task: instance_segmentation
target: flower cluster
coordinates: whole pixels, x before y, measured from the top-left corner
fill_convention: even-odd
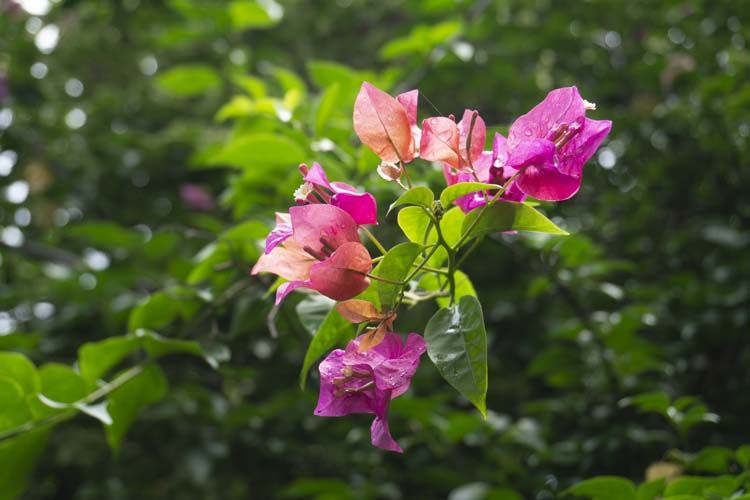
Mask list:
[[[390,434],[387,417],[390,401],[406,392],[426,350],[445,379],[465,395],[482,389],[481,381],[466,382],[452,363],[463,362],[462,369],[481,369],[481,356],[468,355],[468,336],[455,343],[455,335],[476,335],[477,329],[462,329],[456,284],[457,262],[464,260],[456,258],[481,217],[492,217],[491,206],[506,207],[504,218],[489,226],[496,230],[562,231],[523,201],[528,197],[548,201],[563,201],[575,195],[581,185],[584,165],[611,131],[611,121],[590,119],[585,115],[596,107],[581,97],[575,86],[551,91],[542,102],[512,123],[506,137],[496,132],[487,151],[487,125],[476,110],[466,109],[458,122],[452,115],[425,118],[419,126],[417,119],[418,90],[413,90],[393,97],[365,81],[354,105],[353,123],[356,134],[381,160],[376,171],[385,179],[396,183],[407,192],[403,197],[423,211],[425,221],[415,252],[392,254],[364,227],[378,222],[375,196],[342,182],[331,182],[321,164],[299,165],[303,183],[294,194],[295,205],[284,213],[276,213],[276,225],[266,238],[265,251],[252,269],[252,274],[271,273],[284,279],[276,291],[276,305],[297,288],[311,289],[338,302],[332,312],[353,323],[371,326],[341,349],[333,349],[320,364],[320,397],[314,414],[322,416],[342,416],[353,413],[369,413],[375,416],[371,429],[372,444],[390,451],[403,451]],[[440,164],[448,187],[469,183],[456,196],[446,197],[467,215],[456,242],[445,239],[443,214],[449,207],[428,205],[436,197],[411,196],[413,185],[407,169],[417,159]],[[450,302],[450,314],[426,326],[425,337],[410,332],[405,340],[392,330],[398,308],[407,300],[414,302],[446,296]],[[421,294],[415,285],[422,274],[434,274],[440,288]],[[366,292],[374,283],[395,292],[380,294],[379,304]],[[372,258],[359,233],[366,235],[382,255]],[[517,220],[545,221],[536,225],[515,224]],[[384,270],[372,269],[375,261],[383,261]],[[524,211],[534,217],[507,217]],[[444,327],[445,319],[456,322]]]

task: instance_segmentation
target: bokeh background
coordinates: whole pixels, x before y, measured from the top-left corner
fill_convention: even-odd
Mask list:
[[[517,0],[315,1],[106,0],[0,0],[0,349],[23,352],[39,366],[51,362],[73,365],[79,346],[144,327],[170,337],[197,340],[232,357],[215,371],[194,357],[174,356],[160,362],[170,386],[161,401],[142,410],[115,456],[97,421],[83,415],[53,428],[40,451],[0,442],[0,494],[32,499],[429,498],[479,499],[554,498],[586,478],[614,474],[636,484],[662,476],[733,477],[732,491],[742,493],[750,459],[748,425],[750,410],[750,257],[750,10],[740,1],[665,0],[656,2]],[[247,277],[274,212],[288,206],[299,181],[296,164],[320,160],[334,179],[370,187],[380,200],[381,216],[396,191],[375,175],[376,158],[353,138],[351,106],[363,78],[393,92],[420,88],[420,117],[479,109],[487,123],[501,131],[554,87],[574,85],[599,108],[593,116],[613,120],[613,133],[585,169],[584,187],[574,200],[540,207],[574,235],[562,240],[521,235],[489,239],[466,263],[485,311],[490,344],[489,418],[485,421],[424,362],[409,393],[392,404],[391,429],[407,453],[392,455],[369,446],[369,416],[327,419],[313,417],[318,377],[312,374],[303,393],[298,386],[299,371],[320,306],[297,293],[272,315],[267,280]],[[421,329],[435,307],[424,304],[399,318],[401,331]],[[437,188],[443,184],[438,170],[426,164],[411,173]],[[391,244],[398,239],[392,215],[375,231]],[[27,458],[36,467],[6,468]]]

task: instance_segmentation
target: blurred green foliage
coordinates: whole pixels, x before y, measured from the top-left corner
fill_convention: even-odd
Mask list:
[[[34,419],[66,420],[0,442],[0,498],[142,498],[404,498],[501,499],[530,498],[743,498],[750,489],[747,416],[750,405],[749,276],[750,166],[750,17],[741,3],[729,1],[598,2],[493,0],[336,1],[26,1],[27,12],[11,0],[0,0],[0,350],[0,434]],[[477,109],[499,131],[554,87],[575,84],[615,126],[609,140],[586,169],[584,187],[573,201],[540,207],[573,236],[562,238],[505,235],[489,238],[465,264],[485,313],[489,350],[488,418],[484,420],[424,362],[409,393],[393,404],[391,428],[407,451],[402,457],[369,447],[368,417],[314,418],[315,383],[300,393],[298,378],[308,344],[327,309],[298,293],[276,312],[265,292],[270,283],[246,276],[275,212],[287,206],[299,181],[296,163],[320,160],[334,179],[373,187],[383,213],[397,193],[373,172],[378,160],[352,138],[351,108],[362,79],[393,90],[421,89],[420,115],[460,113],[465,106]],[[108,417],[95,407],[71,408],[102,376],[121,387],[111,394]],[[401,331],[421,329],[435,307],[424,303],[398,318]],[[396,242],[395,215],[379,231],[388,243]],[[424,170],[418,176],[439,188],[440,172]]]

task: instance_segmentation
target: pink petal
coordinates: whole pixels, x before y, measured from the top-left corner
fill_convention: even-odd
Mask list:
[[[528,166],[518,178],[516,182],[521,191],[528,195],[541,200],[552,201],[561,201],[570,198],[579,190],[581,183],[581,178],[566,175],[553,168],[541,168],[534,166]]]
[[[304,176],[304,181],[312,183],[312,184],[326,188],[330,190],[333,190],[325,172],[321,165],[315,161],[312,166],[307,172]]]
[[[302,206],[292,207],[289,211],[291,218],[293,230],[293,239],[302,247],[310,247],[315,253],[320,253],[324,247],[321,239],[326,240],[334,249],[347,242],[360,242],[357,230],[358,226],[351,216],[345,211],[335,206],[324,204],[311,204]]]
[[[418,97],[419,93],[417,89],[416,89],[397,95],[396,97],[397,101],[402,105],[406,113],[410,127],[416,125],[417,115]]]
[[[530,139],[532,140],[523,141],[511,150],[507,161],[507,165],[516,169],[520,169],[529,165],[544,166],[552,165],[555,152],[555,145],[551,141],[544,139]]]
[[[471,134],[471,138],[470,151],[467,151],[467,142],[472,120],[476,111],[467,109],[458,125],[460,135],[459,146],[462,160],[465,164],[462,166],[474,165],[479,158],[483,151],[486,139],[486,128],[484,120],[477,114]]]
[[[264,272],[272,273],[290,281],[301,280],[305,280],[309,277],[310,271],[315,259],[301,248],[294,240],[288,239],[283,246],[276,246],[270,253],[261,255],[251,271],[252,276]]]
[[[415,147],[406,110],[396,99],[364,81],[355,102],[353,117],[354,129],[362,142],[376,153],[382,160],[392,163],[410,161],[414,158]]]
[[[353,413],[374,413],[377,405],[375,396],[369,391],[350,393],[337,396],[334,393],[336,389],[332,380],[342,377],[344,365],[342,359],[344,355],[344,350],[337,349],[329,353],[319,366],[320,378],[320,389],[318,402],[314,411],[314,415],[333,417],[347,415]],[[355,388],[360,381],[353,380],[343,387]]]
[[[611,130],[612,123],[608,120],[593,120],[586,118],[580,131],[566,144],[561,149],[558,153],[560,160],[560,170],[569,175],[580,177],[582,174],[583,166],[596,151]]]
[[[548,93],[544,100],[527,113],[516,120],[510,128],[508,138],[510,148],[513,149],[519,142],[535,138],[541,139],[548,138],[548,134],[559,125],[581,123],[585,115],[585,109],[583,101],[575,86],[556,89]]]
[[[403,449],[398,444],[392,437],[390,433],[387,420],[387,416],[382,417],[376,416],[371,426],[371,441],[374,446],[390,451],[399,453],[403,453]]]
[[[276,212],[276,226],[269,234],[266,239],[265,248],[265,253],[268,254],[277,246],[282,243],[292,235],[291,219],[289,214],[280,213]]]
[[[369,193],[362,193],[340,192],[331,197],[331,204],[347,212],[354,220],[358,225],[369,224],[377,224],[377,204],[375,198]]]
[[[366,248],[360,242],[348,242],[343,244],[326,260],[313,264],[310,270],[310,281],[313,289],[328,297],[338,301],[351,299],[366,289],[370,281],[364,274],[369,273],[372,268],[372,260]]]
[[[311,288],[310,280],[296,280],[284,283],[278,287],[276,294],[275,300],[275,304],[278,305],[283,301],[285,297],[298,288]]]
[[[504,165],[507,161],[508,157],[508,149],[507,140],[501,133],[496,133],[493,139],[493,161],[492,159],[493,166],[500,166]]]
[[[429,161],[438,161],[446,163],[455,168],[459,168],[460,164],[458,151],[460,136],[458,128],[455,122],[449,118],[443,117],[432,117],[423,121],[422,134],[420,146],[420,157]]]

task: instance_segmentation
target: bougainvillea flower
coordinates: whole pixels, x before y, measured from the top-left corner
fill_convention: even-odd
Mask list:
[[[340,208],[350,214],[357,224],[377,224],[377,204],[373,195],[366,192],[358,192],[353,186],[340,182],[330,182],[323,168],[318,163],[314,163],[310,169],[303,163],[299,168],[305,182],[295,193],[295,200],[299,203],[329,203]]]
[[[493,141],[493,151],[483,151],[474,164],[474,172],[467,170],[457,171],[448,165],[444,165],[443,172],[447,184],[451,185],[462,182],[473,182],[477,181],[504,186],[518,171],[506,165],[508,156],[507,149],[507,140],[501,134],[496,134]],[[454,203],[467,213],[475,208],[486,204],[487,200],[496,194],[498,190],[487,190],[468,194],[457,199]],[[516,182],[511,182],[499,197],[500,200],[511,201],[522,201],[527,197],[518,187]]]
[[[567,87],[551,91],[541,103],[515,121],[510,128],[507,143],[508,156],[505,165],[521,172],[517,181],[518,186],[524,193],[542,200],[557,201],[571,198],[580,188],[584,164],[594,153],[611,129],[611,120],[591,120],[585,116],[587,110],[596,109],[593,105],[582,99],[576,87]]]
[[[363,83],[354,105],[353,120],[354,129],[363,144],[369,147],[383,161],[392,164],[400,162],[408,163],[416,156],[416,144],[412,128],[416,129],[416,115],[418,92],[414,90],[400,95],[395,98],[386,93],[367,82]]]
[[[277,225],[266,240],[266,252],[259,259],[251,271],[253,275],[263,272],[269,272],[288,280],[277,289],[276,300],[277,305],[292,291],[298,288],[310,288],[335,300],[348,300],[365,290],[370,283],[366,275],[372,269],[372,260],[366,248],[361,244],[357,231],[358,225],[347,212],[335,206],[322,204],[291,207],[288,214],[277,214]]]
[[[334,417],[357,413],[375,414],[371,429],[371,440],[373,445],[390,451],[399,452],[403,451],[390,434],[387,417],[390,401],[406,392],[419,365],[420,359],[426,348],[424,340],[420,335],[410,333],[404,343],[399,335],[388,331],[381,342],[367,351],[361,352],[359,346],[361,336],[349,342],[345,350],[338,349],[331,352],[320,364],[320,393],[315,415]]]
[[[420,157],[426,160],[442,162],[455,169],[462,170],[470,168],[479,160],[482,154],[486,137],[486,127],[484,121],[476,111],[466,109],[460,122],[456,123],[453,117],[432,117],[423,121],[422,133],[420,145]]]

